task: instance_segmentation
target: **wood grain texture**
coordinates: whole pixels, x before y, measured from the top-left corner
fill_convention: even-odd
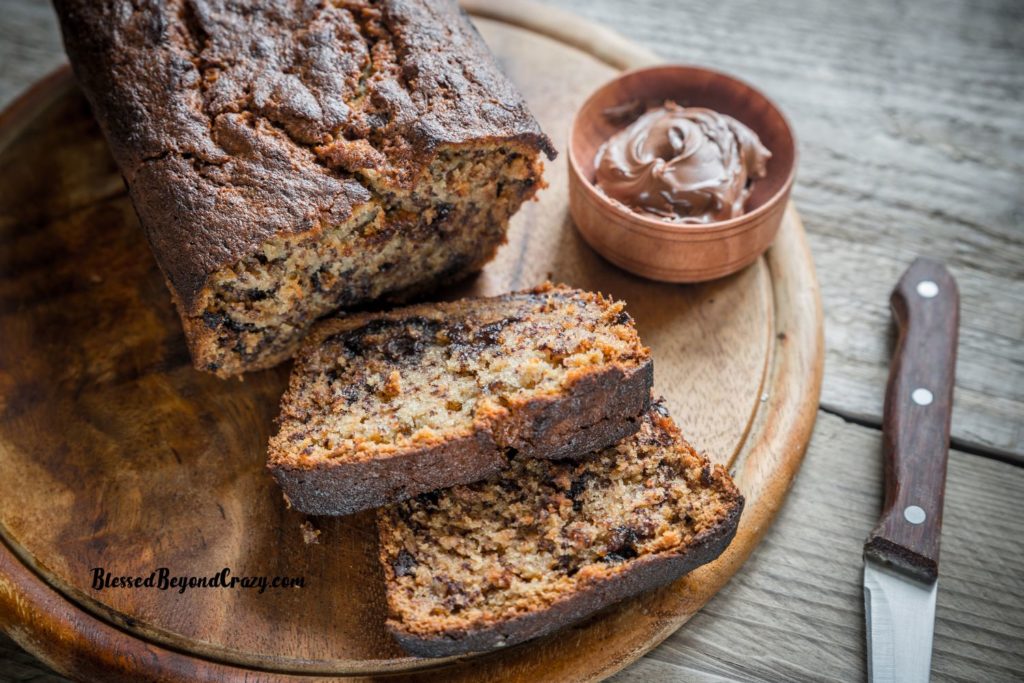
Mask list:
[[[0,19],[0,108],[6,107],[24,89],[67,61],[63,48],[57,22],[50,3],[18,0],[4,3]]]
[[[615,683],[689,681],[856,681],[866,676],[860,557],[863,542],[882,505],[882,443],[880,433],[822,413],[799,476],[774,526],[740,572],[692,621],[651,653],[612,679]],[[1024,592],[1018,568],[1024,563],[1024,546],[1018,539],[1024,520],[1018,504],[1024,496],[1024,479],[1012,465],[953,450],[950,456],[933,666],[933,681],[1012,681],[1024,678]],[[6,681],[65,681],[18,651],[17,646],[0,635],[0,656],[9,653],[0,674]]]
[[[887,385],[883,426],[885,477],[885,495],[882,516],[865,545],[865,557],[905,572],[921,581],[932,583],[937,578],[955,371],[959,318],[959,297],[955,280],[941,263],[919,257],[905,272],[892,292],[891,303],[898,334]],[[924,519],[911,521],[905,514],[913,506],[923,511]]]
[[[611,27],[669,60],[709,66],[742,76],[773,98],[790,118],[800,145],[800,164],[793,196],[807,225],[821,280],[826,319],[826,380],[821,401],[826,408],[880,426],[888,364],[894,338],[887,302],[893,283],[918,254],[946,262],[962,288],[961,344],[953,424],[954,445],[993,452],[1024,462],[1024,197],[1024,162],[1024,4],[1011,0],[938,0],[839,2],[730,0],[719,4],[652,0],[625,5],[616,1],[550,0],[554,4]]]
[[[953,428],[954,445],[1024,461],[1024,217],[1024,193],[1019,192],[1024,163],[1019,151],[1024,143],[1024,5],[1014,0],[913,0],[905,3],[784,0],[770,4],[749,0],[707,4],[672,0],[638,0],[627,8],[618,0],[545,0],[616,30],[633,42],[609,30],[581,33],[563,25],[561,39],[596,53],[620,55],[632,49],[639,64],[648,48],[666,59],[724,69],[754,83],[779,103],[793,123],[800,145],[800,165],[794,195],[807,225],[821,280],[826,313],[827,357],[823,403],[828,410],[875,425],[881,425],[885,380],[894,337],[886,301],[892,285],[917,254],[946,261],[960,283],[963,302],[961,348]],[[0,19],[0,107],[65,59],[51,7],[36,0],[6,0]]]
[[[316,520],[320,543],[305,546],[302,515],[288,510],[263,466],[267,439],[288,367],[248,375],[244,382],[224,382],[192,370],[168,296],[87,108],[65,74],[46,81],[4,116],[0,170],[13,180],[0,188],[0,397],[1,548],[0,625],[63,671],[90,678],[165,676],[177,680],[254,676],[254,668],[275,671],[262,679],[290,678],[293,674],[363,674],[416,670],[441,664],[404,656],[383,629],[383,599],[372,522],[366,515]],[[446,669],[437,678],[531,679],[590,678],[614,672],[680,627],[737,571],[770,524],[800,463],[816,412],[823,352],[819,293],[800,220],[792,208],[785,215],[776,246],[754,266],[723,280],[686,288],[643,281],[615,269],[584,246],[567,217],[565,157],[548,168],[549,190],[517,215],[506,246],[482,275],[457,293],[490,294],[526,287],[549,278],[625,298],[658,367],[658,387],[692,439],[723,465],[733,465],[748,504],[735,541],[720,559],[668,587],[603,612],[602,616],[537,642]],[[571,116],[588,92],[629,63],[630,52],[611,65],[534,31],[484,19],[477,24],[560,148]],[[207,577],[227,566],[235,574],[305,577],[303,590],[174,592],[99,589],[91,583],[96,566],[116,576],[145,576],[159,566]]]
[[[625,46],[647,45],[666,58],[729,70],[765,89],[790,116],[802,145],[795,195],[808,226],[825,300],[828,352],[824,397],[827,409],[880,426],[885,379],[894,338],[886,299],[894,283],[915,255],[922,252],[947,261],[961,284],[964,312],[953,431],[955,444],[1020,460],[1024,430],[1022,235],[1020,183],[1024,134],[1024,6],[1014,0],[804,1],[702,3],[652,0],[546,0],[601,22],[634,39],[632,44],[607,31],[581,33],[563,26],[564,39],[619,55]],[[822,415],[804,465],[782,514],[740,574],[687,626],[622,674],[620,680],[858,680],[865,676],[859,552],[881,506],[881,441],[878,432]],[[954,451],[950,463],[934,671],[936,680],[1021,680],[1021,580],[1021,470]],[[0,105],[64,60],[51,7],[37,0],[6,0],[0,19]],[[0,636],[0,679],[54,680],[10,641]]]
[[[858,681],[866,678],[861,556],[864,540],[877,519],[882,505],[882,440],[879,431],[851,424],[822,412],[801,471],[774,526],[743,569],[691,622],[613,681]],[[1024,675],[1024,588],[1020,572],[1024,551],[1019,535],[1024,522],[1019,502],[1024,496],[1024,479],[1013,465],[953,450],[949,459],[932,671],[932,681],[1020,681]]]

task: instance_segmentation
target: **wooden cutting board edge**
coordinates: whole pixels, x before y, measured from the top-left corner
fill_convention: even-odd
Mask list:
[[[665,619],[640,647],[611,657],[595,657],[591,669],[575,672],[574,678],[589,680],[604,677],[628,665],[674,632],[726,583],[749,556],[781,506],[807,446],[816,415],[822,376],[824,346],[820,297],[812,260],[800,220],[791,204],[781,232],[765,260],[772,279],[774,297],[773,346],[762,381],[762,405],[753,414],[743,438],[741,452],[734,462],[736,479],[743,491],[758,490],[758,497],[749,501],[736,539],[722,558],[691,575],[701,587],[680,615]],[[16,641],[55,669],[80,677],[99,677],[110,681],[115,674],[127,680],[169,676],[184,680],[218,680],[245,675],[254,680],[307,680],[318,673],[284,674],[228,665],[144,641],[96,617],[66,599],[22,562],[6,543],[0,543],[0,626]],[[504,3],[493,0],[464,0],[463,4],[472,15],[512,24],[572,45],[619,69],[635,68],[660,61],[653,53],[629,42],[612,31],[563,11],[530,2]],[[4,146],[59,94],[56,85],[69,77],[65,66],[37,83],[0,114],[0,146]]]

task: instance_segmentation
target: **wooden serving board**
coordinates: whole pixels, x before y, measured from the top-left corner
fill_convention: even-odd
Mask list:
[[[607,676],[643,654],[684,623],[736,572],[770,524],[800,463],[816,413],[822,370],[822,316],[813,265],[798,216],[791,207],[773,249],[754,265],[732,277],[699,286],[671,286],[644,281],[612,267],[583,244],[567,214],[565,154],[547,168],[550,188],[517,215],[501,255],[463,292],[498,293],[553,279],[624,298],[655,358],[656,385],[692,442],[732,469],[748,503],[736,539],[723,557],[664,589],[636,598],[551,637],[489,655],[441,661],[405,657],[384,630],[383,585],[378,571],[372,515],[309,520],[321,532],[316,545],[303,542],[303,515],[288,510],[264,466],[266,444],[288,369],[283,367],[234,381],[219,380],[191,368],[180,327],[117,171],[84,101],[65,68],[37,84],[0,117],[0,497],[0,628],[59,671],[105,680],[284,680],[410,672],[439,680],[583,680]],[[559,149],[564,149],[571,116],[588,93],[619,70],[655,61],[654,56],[603,29],[547,7],[495,1],[470,3],[477,25]],[[303,589],[171,591],[93,588],[96,566],[116,575],[144,576],[164,566],[173,574],[212,575],[227,566],[235,575],[302,576]]]

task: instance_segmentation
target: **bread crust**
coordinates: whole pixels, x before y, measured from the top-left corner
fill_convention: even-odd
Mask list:
[[[409,450],[384,458],[374,458],[361,461],[318,461],[300,467],[272,453],[268,467],[294,509],[311,515],[346,515],[368,508],[378,507],[437,489],[481,480],[498,471],[507,463],[505,450],[493,436],[500,429],[518,456],[556,459],[579,457],[618,441],[638,431],[640,417],[648,411],[653,383],[653,362],[650,358],[635,368],[612,366],[601,372],[585,375],[568,388],[566,396],[538,398],[512,408],[500,423],[479,426],[472,435],[424,449]]]
[[[211,275],[252,252],[274,236],[314,234],[326,224],[342,223],[378,192],[354,175],[364,168],[386,169],[385,187],[408,187],[441,148],[501,142],[555,157],[554,149],[464,13],[454,1],[381,0],[373,5],[353,0],[340,7],[324,3],[266,0],[244,14],[221,0],[152,0],[139,10],[128,0],[55,0],[67,53],[125,179],[155,255],[182,310],[193,315],[201,311],[202,293]],[[387,71],[361,80],[363,62],[383,37],[393,44]],[[340,153],[338,137],[366,142]],[[451,69],[454,54],[462,69]]]
[[[487,651],[512,646],[559,630],[619,601],[663,586],[718,557],[731,542],[735,535],[744,503],[743,498],[737,492],[734,506],[728,516],[714,527],[704,531],[682,553],[649,556],[637,561],[625,571],[596,580],[584,589],[566,597],[542,611],[533,612],[473,630],[452,630],[430,636],[408,632],[397,619],[391,618],[387,621],[387,629],[406,652],[421,657],[442,657]],[[382,551],[382,561],[387,581],[393,581],[393,572]]]
[[[745,500],[723,467],[712,464],[686,443],[661,400],[653,402],[637,434],[584,460],[571,463],[519,461],[493,479],[378,510],[379,558],[388,594],[387,627],[406,652],[425,657],[453,656],[512,646],[570,625],[613,603],[669,583],[720,555],[735,537]]]
[[[343,515],[404,500],[419,494],[484,479],[507,465],[510,457],[557,459],[579,458],[636,433],[651,404],[653,365],[649,350],[643,346],[622,304],[595,293],[547,283],[531,290],[494,297],[418,305],[376,313],[366,313],[323,320],[310,332],[297,356],[288,390],[282,398],[281,427],[268,444],[268,467],[295,510],[314,515]],[[483,395],[470,420],[433,440],[405,443],[386,450],[353,451],[353,446],[311,452],[303,430],[313,415],[328,410],[328,405],[312,402],[310,379],[315,380],[325,359],[332,364],[336,346],[352,336],[408,324],[425,326],[449,342],[461,327],[475,329],[492,345],[497,345],[501,324],[519,320],[527,325],[551,306],[561,305],[579,313],[578,322],[620,331],[623,355],[603,357],[593,365],[567,368],[557,391],[505,397],[501,404],[494,395]],[[520,331],[519,344],[529,348],[539,341]],[[442,401],[434,395],[423,398],[435,402]],[[373,373],[388,373],[379,367]]]

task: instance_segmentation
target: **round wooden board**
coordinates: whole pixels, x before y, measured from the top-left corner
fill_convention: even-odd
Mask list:
[[[548,277],[625,299],[655,357],[656,383],[691,442],[732,468],[748,503],[736,538],[724,556],[664,589],[639,597],[551,637],[493,654],[443,661],[405,657],[383,630],[383,588],[378,571],[372,515],[310,520],[321,532],[318,545],[305,545],[300,527],[306,518],[287,509],[264,467],[265,448],[288,367],[225,382],[191,369],[178,321],[105,144],[66,69],[38,83],[0,117],[0,381],[0,628],[58,670],[102,680],[284,680],[418,671],[421,679],[593,680],[618,670],[660,642],[689,618],[733,575],[753,549],[778,509],[802,458],[815,418],[822,374],[822,320],[816,279],[800,220],[791,206],[774,247],[759,262],[735,276],[699,286],[661,285],[630,276],[604,262],[583,244],[567,216],[565,155],[548,166],[549,189],[516,216],[507,245],[483,274],[456,293],[496,293],[533,285]],[[654,56],[607,31],[547,7],[495,1],[469,3],[477,25],[559,149],[563,149],[571,115],[588,93],[618,70],[656,61]],[[162,566],[175,574],[210,575],[228,566],[234,574],[304,576],[305,588],[286,590],[95,590],[91,583],[95,566],[117,575],[145,575]]]

